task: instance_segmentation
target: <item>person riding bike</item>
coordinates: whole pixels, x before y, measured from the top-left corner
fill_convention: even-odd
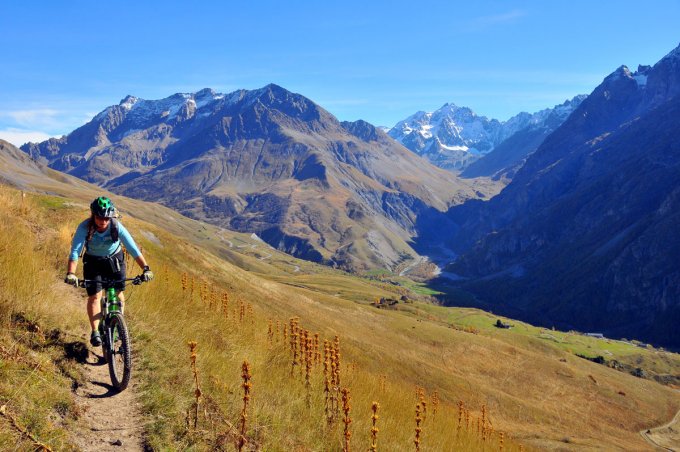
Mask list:
[[[124,280],[126,276],[126,266],[122,249],[121,242],[137,263],[143,269],[142,280],[147,282],[153,279],[153,275],[146,261],[128,231],[120,222],[115,219],[116,210],[111,200],[103,195],[94,199],[90,206],[91,216],[78,226],[73,237],[67,268],[67,272],[64,282],[78,287],[78,279],[75,273],[79,257],[84,246],[85,251],[83,258],[83,277],[87,280],[94,280],[98,282],[86,283],[87,297],[87,311],[91,328],[90,343],[94,346],[100,346],[102,342],[98,327],[101,316],[99,301],[102,296],[102,279]],[[114,286],[118,293],[118,297],[123,304],[124,298],[125,281],[121,281]]]

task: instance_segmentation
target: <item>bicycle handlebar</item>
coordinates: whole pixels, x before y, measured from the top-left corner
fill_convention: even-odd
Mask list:
[[[80,279],[78,282],[78,288],[85,288],[87,283],[96,283],[101,284],[103,288],[111,287],[115,284],[123,282],[132,282],[133,285],[139,285],[146,281],[142,280],[142,275],[138,275],[137,277],[117,280],[105,279],[96,280],[86,279]]]

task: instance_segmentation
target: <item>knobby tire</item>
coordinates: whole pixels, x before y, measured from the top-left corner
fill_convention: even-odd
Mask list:
[[[130,380],[132,363],[131,352],[131,344],[128,330],[123,315],[116,313],[111,316],[109,323],[111,335],[111,339],[115,339],[111,345],[113,353],[108,354],[107,359],[111,380],[115,390],[122,391],[126,389]]]

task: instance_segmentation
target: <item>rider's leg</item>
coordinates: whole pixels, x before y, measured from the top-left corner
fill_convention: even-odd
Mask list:
[[[93,331],[97,331],[99,322],[101,318],[100,307],[100,300],[102,296],[102,290],[92,295],[88,296],[87,305],[87,311],[92,332]]]
[[[125,305],[124,303],[125,299],[124,292],[123,293],[122,291],[117,293],[118,298],[121,303],[121,313],[125,314],[124,313],[124,309]]]

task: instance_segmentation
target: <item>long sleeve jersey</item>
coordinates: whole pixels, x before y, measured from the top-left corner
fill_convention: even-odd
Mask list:
[[[137,258],[141,254],[136,244],[127,230],[119,220],[117,223],[119,240],[113,241],[110,233],[112,222],[111,221],[104,232],[100,233],[95,230],[93,235],[87,246],[86,252],[90,255],[97,256],[108,256],[115,252],[120,245],[121,241],[133,258]],[[77,261],[81,251],[86,242],[89,219],[87,219],[78,226],[73,237],[69,259],[73,261]]]

